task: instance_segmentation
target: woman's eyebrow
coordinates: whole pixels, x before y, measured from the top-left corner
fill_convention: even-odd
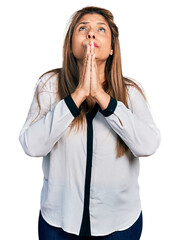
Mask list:
[[[91,22],[80,22],[80,24],[79,22],[77,26],[81,24],[87,24]],[[103,22],[97,22],[97,24],[101,24],[102,26],[102,24],[106,26],[108,25]]]

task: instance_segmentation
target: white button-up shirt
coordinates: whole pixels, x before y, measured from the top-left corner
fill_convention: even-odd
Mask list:
[[[43,217],[49,224],[57,227],[61,227],[64,231],[82,236],[99,236],[109,234],[115,231],[124,230],[131,226],[139,217],[141,210],[141,205],[139,193],[138,177],[139,173],[139,157],[144,156],[148,156],[154,153],[160,144],[160,134],[159,130],[154,122],[146,102],[143,97],[136,88],[129,86],[128,89],[129,95],[128,102],[129,110],[121,101],[117,101],[112,96],[108,106],[103,112],[97,102],[91,113],[86,116],[85,129],[80,129],[78,132],[73,129],[69,132],[71,121],[80,114],[81,107],[78,108],[70,95],[63,99],[59,100],[56,96],[58,85],[58,74],[53,74],[53,71],[45,74],[39,79],[29,111],[25,123],[20,132],[19,139],[24,150],[27,155],[35,157],[43,157],[43,173],[44,177],[41,195],[41,212]],[[128,147],[128,151],[121,157],[117,158],[116,153],[116,146],[117,136],[118,134]],[[39,97],[41,109],[40,110],[37,101],[37,92],[41,90]]]

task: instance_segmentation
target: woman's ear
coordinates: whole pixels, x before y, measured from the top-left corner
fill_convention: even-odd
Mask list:
[[[113,50],[111,48],[110,55],[113,55]]]

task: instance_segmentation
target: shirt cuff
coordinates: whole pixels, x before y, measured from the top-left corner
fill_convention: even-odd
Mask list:
[[[110,101],[106,109],[102,110],[101,108],[99,111],[100,112],[106,117],[109,116],[114,113],[115,110],[117,105],[117,100],[111,96],[109,97],[111,97],[110,100]]]
[[[71,94],[70,94],[64,98],[64,100],[67,106],[74,117],[78,117],[76,116],[80,115],[81,110],[81,106],[78,108],[71,96]]]

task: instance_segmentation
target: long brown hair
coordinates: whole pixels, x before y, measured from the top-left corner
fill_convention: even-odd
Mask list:
[[[111,47],[113,50],[113,55],[109,56],[106,62],[105,69],[105,81],[103,87],[106,92],[117,100],[123,102],[128,109],[128,95],[127,86],[133,86],[140,91],[140,92],[144,97],[146,99],[144,94],[140,86],[132,80],[127,78],[122,75],[121,57],[120,50],[119,38],[119,33],[118,28],[114,22],[114,17],[110,11],[106,9],[92,6],[89,7],[86,7],[79,10],[72,15],[70,20],[70,24],[67,31],[64,41],[63,50],[63,64],[62,68],[49,71],[49,72],[53,72],[58,74],[58,92],[57,92],[59,99],[64,99],[68,95],[74,92],[78,84],[79,75],[78,66],[75,58],[71,51],[72,43],[72,39],[73,31],[77,23],[83,15],[90,13],[96,13],[102,15],[105,19],[109,25],[111,32]],[[87,112],[86,103],[86,99],[81,105],[81,114],[72,121],[70,129],[74,127],[78,130],[82,127],[83,129],[86,114]],[[128,148],[122,140],[118,134],[116,147],[117,153],[117,157],[121,157],[125,153]],[[91,107],[87,110],[91,112]]]

